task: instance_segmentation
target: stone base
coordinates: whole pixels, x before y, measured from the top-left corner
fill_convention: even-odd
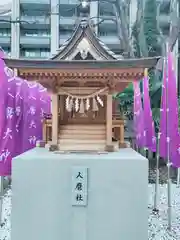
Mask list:
[[[105,151],[110,152],[115,152],[119,151],[119,145],[118,147],[119,143],[117,142],[112,142],[112,145],[106,145],[105,150]]]
[[[49,147],[48,147],[50,152],[57,151],[59,150],[57,149],[59,149],[57,144],[50,144]]]
[[[148,240],[148,161],[142,156],[129,148],[121,149],[117,152],[98,154],[77,153],[67,154],[66,153],[58,154],[51,152],[44,148],[36,148],[13,159],[12,164],[12,188],[13,192],[12,201],[12,225],[11,240],[57,240],[61,239],[70,240],[107,240],[111,239],[116,240],[132,240],[136,239],[141,240]],[[73,191],[72,174],[72,168],[77,167],[88,167],[87,198],[87,206],[72,206],[72,195]]]
[[[36,142],[36,147],[40,147],[44,148],[46,144],[47,143],[43,140],[40,140]]]
[[[119,148],[129,148],[130,147],[130,143],[129,142],[125,142],[123,143],[119,143]]]

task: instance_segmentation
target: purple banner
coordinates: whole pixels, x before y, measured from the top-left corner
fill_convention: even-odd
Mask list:
[[[150,103],[149,90],[149,86],[148,73],[146,68],[145,71],[143,85],[143,89],[144,107],[144,114],[145,118],[144,125],[145,143],[145,147],[146,147],[153,152],[157,151],[156,150],[156,140],[155,131],[154,122],[152,116],[152,112]]]
[[[8,92],[8,83],[7,78],[4,71],[4,66],[5,68],[4,62],[1,58],[0,60],[0,106],[0,176],[7,176],[11,174],[11,161],[12,157],[11,152],[11,146],[8,146],[8,140],[6,137],[7,133],[9,130],[7,132],[7,128],[9,120],[9,116],[11,115],[9,112],[10,110],[8,106],[7,105],[9,101],[8,100],[9,97]]]
[[[143,147],[145,146],[145,142],[144,125],[144,114],[142,106],[141,95],[140,89],[139,86],[139,82],[135,82],[133,83],[134,89],[134,130],[136,138],[136,143],[138,147]]]
[[[15,77],[14,72],[5,65],[2,59],[0,59],[0,82],[1,86],[0,91],[0,176],[5,176],[11,174],[11,159],[16,156],[34,147],[35,147],[36,141],[42,139],[42,123],[43,113],[50,114],[50,97],[47,92],[42,86],[37,83],[31,84],[21,78]]]
[[[169,52],[168,57],[168,72],[169,78],[168,85],[168,98],[169,96],[168,103],[168,113],[169,119],[166,121],[169,121],[168,126],[169,145],[170,147],[170,159],[174,167],[180,167],[180,151],[179,146],[180,142],[179,131],[178,124],[179,126],[178,119],[178,105],[177,88],[176,77],[173,65],[173,61],[172,54],[173,53]]]
[[[168,58],[164,63],[164,72],[163,77],[162,96],[161,109],[160,128],[160,141],[159,145],[160,151],[160,156],[164,158],[168,158],[168,143],[169,145],[169,156],[170,160],[175,167],[180,167],[180,147],[179,149],[180,140],[178,126],[178,108],[177,89],[175,72],[174,72],[172,60],[172,54],[170,51],[168,54]]]
[[[167,106],[167,102],[166,97],[167,99],[166,93],[167,83],[166,78],[167,80],[167,65],[165,60],[164,59],[163,76],[162,90],[161,99],[160,117],[160,126],[159,133],[160,137],[159,144],[159,152],[161,157],[166,158],[167,156],[167,120],[166,122],[167,115],[166,117],[167,113],[166,110]]]

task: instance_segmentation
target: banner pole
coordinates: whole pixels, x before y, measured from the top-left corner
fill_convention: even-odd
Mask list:
[[[4,188],[4,177],[2,176],[0,176],[0,225],[2,222],[2,218],[3,206],[3,202]]]
[[[155,187],[154,198],[154,202],[153,211],[156,215],[159,212],[158,205],[159,188],[159,156],[160,158],[159,153],[159,147],[160,133],[158,133],[157,144],[156,142],[157,148],[156,146],[157,151],[156,156],[156,178]]]
[[[177,171],[177,187],[180,187],[180,168],[178,168]]]

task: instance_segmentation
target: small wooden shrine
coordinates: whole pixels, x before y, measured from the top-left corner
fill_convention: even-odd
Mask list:
[[[125,147],[124,138],[124,121],[123,116],[117,115],[113,111],[113,94],[124,90],[130,82],[139,80],[143,78],[144,68],[150,68],[156,65],[158,58],[130,59],[126,59],[122,56],[118,56],[111,51],[103,42],[98,39],[90,22],[86,19],[82,19],[73,34],[71,38],[66,41],[52,58],[47,60],[13,59],[5,59],[6,64],[11,68],[16,69],[19,76],[30,81],[37,81],[47,88],[48,88],[52,95],[52,118],[44,121],[44,140],[56,150],[69,151],[78,151],[82,150],[91,151],[112,151],[121,147]]]

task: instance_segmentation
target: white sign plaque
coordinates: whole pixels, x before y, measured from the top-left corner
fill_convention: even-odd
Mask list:
[[[72,168],[72,205],[75,206],[86,206],[87,204],[88,191],[87,187],[88,169],[87,167],[79,167],[77,166]]]

